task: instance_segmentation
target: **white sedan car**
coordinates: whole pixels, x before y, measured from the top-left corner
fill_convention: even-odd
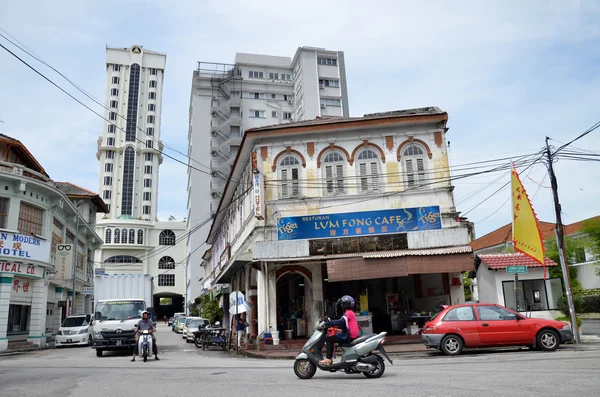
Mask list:
[[[197,331],[200,326],[207,326],[210,322],[206,319],[198,317],[190,317],[186,320],[183,331],[182,336],[186,341],[187,343],[194,342],[194,332]]]
[[[92,339],[90,321],[92,316],[88,315],[77,315],[65,318],[56,334],[55,341],[55,346],[58,347],[78,345],[91,345]]]

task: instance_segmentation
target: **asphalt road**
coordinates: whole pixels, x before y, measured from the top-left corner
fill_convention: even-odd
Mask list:
[[[318,372],[312,380],[298,380],[294,374],[291,361],[261,360],[238,357],[216,350],[202,352],[186,342],[161,324],[158,333],[161,360],[129,362],[129,354],[105,353],[104,357],[98,359],[90,348],[52,349],[11,356],[0,356],[0,396],[21,397],[53,396],[118,397],[133,395],[172,396],[294,396],[344,394],[351,396],[398,396],[533,396],[599,396],[600,389],[600,345],[588,345],[577,349],[569,348],[550,353],[521,350],[502,352],[473,353],[453,358],[434,356],[406,359],[396,358],[393,366],[388,365],[382,378],[372,380],[360,375]]]

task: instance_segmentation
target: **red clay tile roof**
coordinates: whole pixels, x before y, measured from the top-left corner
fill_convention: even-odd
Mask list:
[[[565,235],[570,235],[575,234],[581,231],[584,222],[589,221],[596,221],[600,222],[600,216],[595,216],[597,217],[594,217],[577,222],[570,224],[565,226]]]
[[[495,270],[504,269],[508,266],[525,266],[529,268],[542,267],[540,263],[521,253],[512,253],[508,254],[493,254],[477,255],[478,259],[487,264],[489,268]],[[545,260],[545,266],[557,266],[557,263],[546,257]]]
[[[473,250],[475,251],[513,241],[512,240],[512,224],[507,224],[477,239],[473,240],[470,244]],[[556,224],[547,222],[540,221],[539,225],[542,237],[545,240],[555,239],[554,229]],[[571,235],[580,231],[584,222],[588,220],[596,220],[600,221],[600,216],[598,216],[567,225],[565,225],[565,235]]]
[[[490,247],[512,241],[512,224],[507,224],[471,242],[470,244],[474,251]],[[540,220],[539,225],[542,236],[544,240],[554,237],[554,232],[555,224],[541,221]]]

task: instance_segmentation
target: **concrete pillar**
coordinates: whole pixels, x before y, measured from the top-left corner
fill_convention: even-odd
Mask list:
[[[307,323],[307,329],[310,336],[311,331],[312,332],[315,325],[320,320],[323,315],[323,281],[321,265],[322,264],[318,263],[311,268],[312,274],[312,306],[309,311],[308,307],[306,311],[310,313],[310,323]]]
[[[276,294],[276,271],[273,269],[269,269],[267,273],[268,297],[269,302],[268,309],[267,329],[271,329],[273,332],[277,331],[277,322],[276,301],[277,303]]]
[[[62,321],[62,316],[64,308],[59,307],[59,302],[65,300],[65,293],[63,287],[55,287],[55,300],[56,302],[54,307],[53,318],[54,325],[53,327],[56,332],[59,328]]]
[[[39,347],[44,347],[46,344],[45,325],[46,321],[46,313],[48,290],[44,279],[32,280],[32,300],[30,320],[30,327],[28,341]]]
[[[13,280],[12,274],[6,274],[2,273],[4,274],[0,274],[0,351],[7,350],[8,346],[7,330],[8,324],[8,316],[11,292]]]
[[[260,269],[256,271],[256,282],[257,286],[256,293],[256,303],[257,323],[257,334],[259,335],[266,330],[266,320],[267,316],[266,305],[266,284],[264,268],[262,263]]]
[[[246,343],[250,339],[256,339],[256,326],[255,321],[253,321],[256,317],[256,289],[252,288],[251,281],[251,275],[253,271],[252,264],[245,265],[245,278],[244,282],[245,286],[245,296],[246,300],[254,305],[254,309],[249,310],[246,314],[246,321],[248,322],[249,326],[246,332]]]
[[[450,304],[454,305],[457,304],[461,304],[465,303],[464,287],[462,284],[462,273],[449,273],[449,279],[450,287],[449,285],[450,299]],[[452,286],[452,280],[457,277],[460,281],[460,284],[456,285],[457,286]]]
[[[80,315],[82,314],[86,314],[85,309],[85,302],[86,296],[82,295],[81,293],[77,293],[76,298],[76,314]]]

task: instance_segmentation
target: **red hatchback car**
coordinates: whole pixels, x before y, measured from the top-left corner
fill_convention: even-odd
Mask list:
[[[545,351],[553,351],[562,343],[570,342],[574,337],[570,325],[561,321],[525,317],[520,314],[502,306],[494,304],[464,304],[446,307],[429,321],[425,325],[422,332],[422,341],[429,348],[440,350],[447,355],[459,355],[464,348],[502,347],[509,346],[527,346]]]

